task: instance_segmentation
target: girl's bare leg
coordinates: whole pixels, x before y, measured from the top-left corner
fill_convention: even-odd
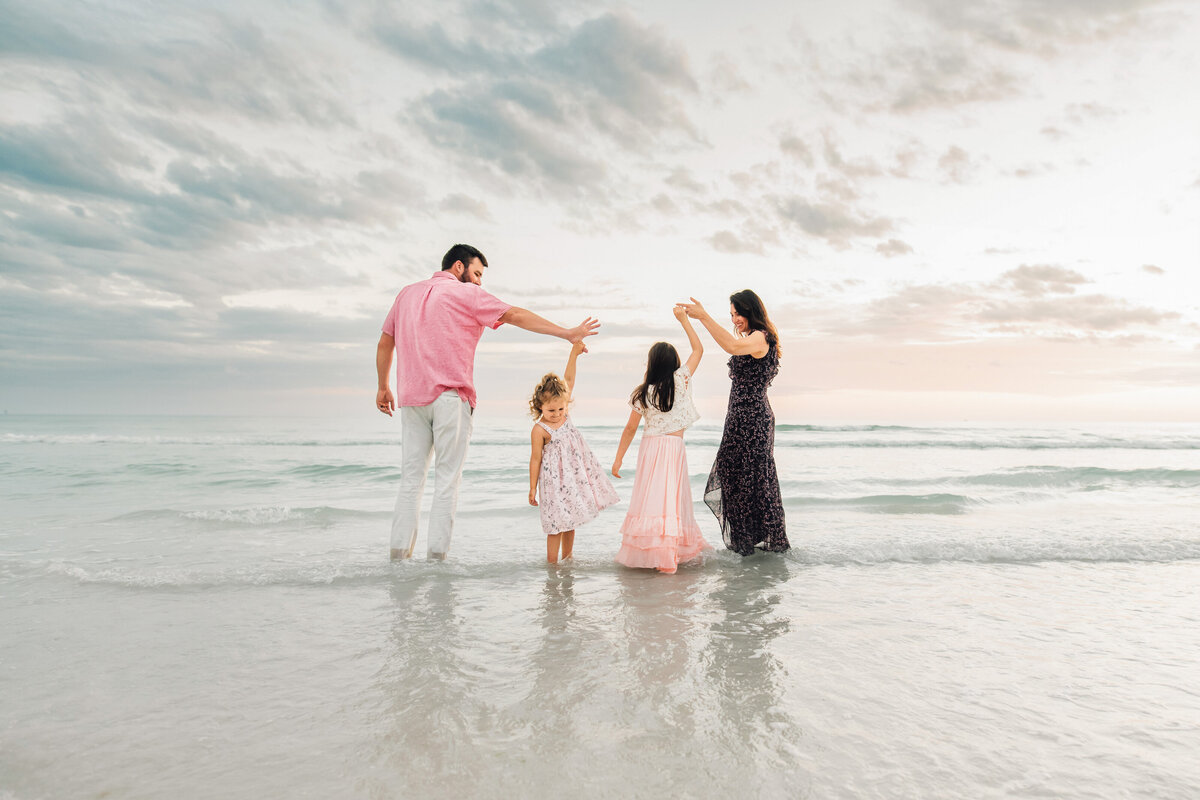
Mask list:
[[[562,559],[568,559],[572,557],[573,553],[573,543],[575,534],[574,530],[561,532],[561,555]]]
[[[561,538],[562,534],[547,535],[547,563],[557,563]]]

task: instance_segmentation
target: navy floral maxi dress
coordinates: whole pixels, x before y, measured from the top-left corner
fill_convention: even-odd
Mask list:
[[[767,397],[767,388],[778,372],[779,361],[777,343],[769,332],[765,332],[769,346],[768,354],[757,360],[752,355],[732,356],[728,363],[732,382],[722,440],[705,490],[704,500],[719,520],[725,547],[743,556],[751,555],[757,546],[770,551],[781,552],[791,548],[786,534],[784,513],[773,451],[774,445],[775,418]]]

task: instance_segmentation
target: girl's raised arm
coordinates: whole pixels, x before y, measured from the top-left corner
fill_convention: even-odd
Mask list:
[[[620,478],[619,471],[625,454],[631,444],[642,416],[636,409],[632,409],[628,420],[622,432],[618,448],[611,471],[614,477]]]
[[[569,393],[573,394],[576,375],[576,364],[578,356],[587,350],[581,341],[573,344],[563,376],[565,382]]]
[[[719,325],[695,298],[690,298],[691,303],[680,303],[676,305],[684,308],[688,316],[701,322],[721,348],[732,355],[751,355],[758,359],[765,356],[770,349],[763,331],[754,331],[747,337],[736,337],[731,332]]]
[[[689,374],[694,375],[703,355],[703,346],[699,337],[687,316],[687,309],[677,304],[672,312],[683,328],[688,338],[691,349],[691,353],[686,361]]]

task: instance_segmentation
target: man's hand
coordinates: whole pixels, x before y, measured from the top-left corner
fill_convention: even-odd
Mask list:
[[[574,328],[570,329],[567,339],[574,344],[583,342],[586,337],[596,335],[601,323],[597,320],[589,316],[579,325]],[[586,352],[586,348],[581,352]]]
[[[395,406],[394,396],[390,388],[377,390],[376,405],[378,410],[392,417]]]

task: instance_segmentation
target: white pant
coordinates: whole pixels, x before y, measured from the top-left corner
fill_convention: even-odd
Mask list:
[[[472,429],[472,408],[452,390],[448,390],[427,406],[405,406],[400,408],[402,428],[402,477],[393,517],[391,533],[391,549],[400,551],[405,558],[411,556],[416,544],[421,502],[431,455],[435,456],[435,479],[433,501],[429,522],[428,555],[445,555],[450,545],[462,470]]]

